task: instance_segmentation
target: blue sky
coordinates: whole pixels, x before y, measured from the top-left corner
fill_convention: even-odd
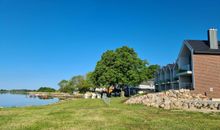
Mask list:
[[[63,79],[68,79],[75,75],[84,74],[93,70],[102,53],[110,49],[114,49],[126,45],[135,49],[141,58],[147,60],[152,64],[156,64],[163,65],[174,62],[177,57],[179,50],[184,39],[207,39],[206,32],[208,28],[213,27],[220,29],[220,1],[216,0],[179,0],[170,0],[162,1],[156,0],[79,0],[0,0],[0,88],[8,89],[17,88],[37,89],[42,86],[50,86],[58,89],[57,83]]]

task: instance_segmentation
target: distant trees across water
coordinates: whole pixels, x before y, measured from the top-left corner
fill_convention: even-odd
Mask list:
[[[33,90],[25,89],[11,89],[13,90],[0,89],[0,94],[6,93],[17,94],[26,94],[30,92],[53,92],[57,91],[53,88],[47,87],[41,87],[37,90]]]
[[[36,91],[39,92],[55,92],[56,90],[54,88],[46,87],[41,87]]]

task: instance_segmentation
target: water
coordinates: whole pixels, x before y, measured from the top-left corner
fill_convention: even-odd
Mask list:
[[[33,106],[46,105],[54,103],[59,101],[59,99],[58,98],[48,99],[39,99],[38,97],[32,98],[31,99],[28,95],[20,94],[14,94],[6,93],[4,94],[0,94],[0,107],[16,107],[29,106]]]

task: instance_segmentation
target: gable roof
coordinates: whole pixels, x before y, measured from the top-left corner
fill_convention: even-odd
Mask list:
[[[204,40],[188,40],[184,41],[187,42],[193,50],[194,52],[194,54],[207,54],[220,55],[220,41],[218,41],[219,49],[210,49],[209,42],[210,41]]]
[[[174,68],[175,64],[175,63],[171,64],[169,64],[166,66],[170,68],[170,69]]]

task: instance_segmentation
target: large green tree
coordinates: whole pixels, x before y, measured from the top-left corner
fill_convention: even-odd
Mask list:
[[[114,51],[113,50],[107,51],[103,54],[100,61],[98,61],[95,69],[92,75],[92,79],[94,84],[98,86],[105,86],[118,85],[122,86],[129,85],[134,86],[139,84],[143,81],[147,79],[147,75],[146,74],[148,70],[147,65],[148,65],[147,61],[143,60],[140,59],[134,49],[130,48],[126,46],[122,46],[124,47],[119,48]]]

